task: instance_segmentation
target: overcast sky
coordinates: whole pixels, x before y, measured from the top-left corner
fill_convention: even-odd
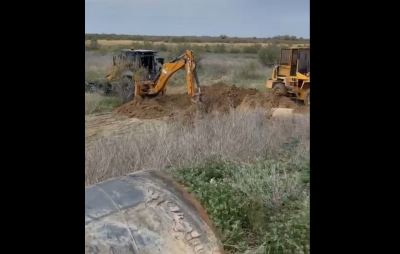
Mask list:
[[[270,37],[278,35],[292,35],[306,38],[310,38],[310,9],[309,0],[85,0],[85,33],[108,33],[138,35],[160,35],[183,36],[193,35],[198,36],[218,36],[222,34],[232,37]]]

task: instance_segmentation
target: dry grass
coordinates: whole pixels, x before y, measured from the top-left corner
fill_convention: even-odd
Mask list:
[[[310,136],[309,115],[303,115],[284,119],[266,120],[263,112],[252,111],[248,112],[233,112],[228,115],[217,115],[197,120],[194,127],[183,126],[170,123],[160,123],[156,125],[148,125],[119,136],[102,136],[86,148],[85,165],[85,186],[135,171],[149,169],[161,170],[171,175],[197,197],[220,232],[225,249],[231,253],[267,253],[276,254],[285,253],[296,254],[309,254],[309,186],[307,177],[303,180],[303,173],[309,169]]]
[[[121,105],[122,105],[122,101],[119,98],[115,97],[108,97],[95,93],[85,93],[85,115],[89,115],[95,113],[105,111],[110,111],[115,108]]]
[[[211,55],[204,58],[201,62],[201,67],[199,71],[201,82],[206,83],[213,83],[222,82],[228,84],[233,84],[240,86],[251,88],[265,89],[265,83],[271,73],[271,69],[262,65],[257,59],[242,57],[233,57],[226,55],[217,56],[215,55]]]
[[[98,139],[86,152],[85,173],[85,184],[89,185],[115,176],[144,169],[162,169],[172,166],[187,166],[199,164],[214,156],[224,160],[232,160],[250,163],[260,159],[280,156],[287,151],[286,146],[291,142],[298,142],[298,149],[291,154],[291,161],[303,160],[309,150],[309,122],[308,115],[290,119],[275,121],[266,121],[263,112],[255,112],[249,113],[233,113],[227,116],[210,117],[198,121],[195,128],[166,124],[144,130],[140,135],[132,133],[119,137]]]
[[[104,78],[106,75],[108,70],[112,65],[112,53],[102,54],[95,52],[85,51],[85,80],[91,81],[98,78]]]

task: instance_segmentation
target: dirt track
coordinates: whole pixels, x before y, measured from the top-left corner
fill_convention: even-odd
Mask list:
[[[226,112],[233,108],[240,110],[259,108],[266,109],[266,110],[277,107],[295,109],[295,112],[304,113],[308,111],[308,107],[302,106],[287,97],[277,97],[270,92],[261,91],[254,89],[239,88],[235,86],[230,86],[223,84],[216,84],[209,86],[203,86],[201,91],[202,93],[202,102],[200,106],[192,105],[190,97],[186,94],[177,94],[161,96],[156,98],[139,100],[132,101],[117,108],[114,112],[120,115],[144,119],[172,118],[176,118],[184,116],[190,116],[195,112],[200,112],[206,114],[213,112],[213,111]]]

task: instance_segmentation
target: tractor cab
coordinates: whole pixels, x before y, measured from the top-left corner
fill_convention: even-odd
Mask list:
[[[143,67],[146,68],[151,78],[154,78],[157,74],[159,70],[163,63],[164,58],[156,58],[157,52],[152,50],[143,50],[137,49],[139,50],[129,49],[122,49],[118,55],[113,56],[113,64],[114,66],[118,65],[122,62],[129,62],[135,64],[139,67]]]
[[[279,77],[295,77],[299,74],[302,75],[309,76],[310,70],[310,47],[295,47],[288,49],[282,49],[280,57],[279,64],[276,68],[276,75]]]

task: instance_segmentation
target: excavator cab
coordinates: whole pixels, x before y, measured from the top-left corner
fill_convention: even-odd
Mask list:
[[[117,55],[113,56],[113,66],[117,66],[123,62],[127,62],[135,64],[138,67],[143,67],[147,69],[149,79],[152,79],[156,77],[160,67],[160,62],[156,56],[157,52],[152,50],[146,50],[124,49]]]
[[[303,101],[306,105],[310,105],[310,47],[293,47],[289,49],[281,49],[279,64],[273,68],[271,78],[266,83],[266,87],[272,89],[276,95],[283,96],[289,95]]]

